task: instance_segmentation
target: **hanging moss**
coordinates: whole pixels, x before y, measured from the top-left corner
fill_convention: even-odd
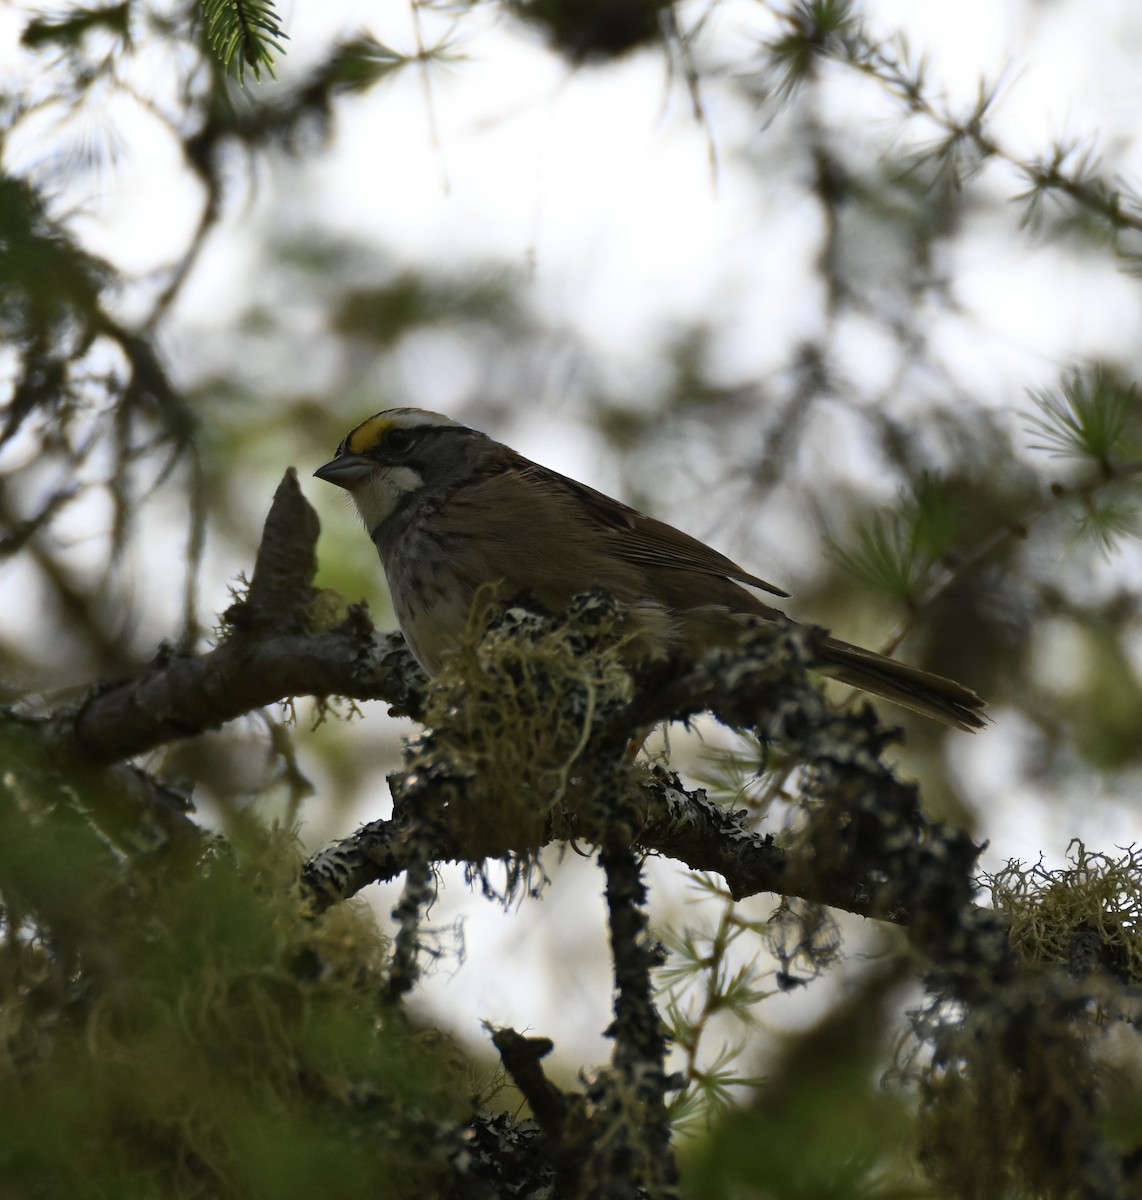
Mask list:
[[[1136,986],[1142,983],[1142,848],[1127,848],[1117,857],[1089,850],[1077,839],[1068,848],[1068,866],[1048,871],[1041,863],[1028,867],[1013,860],[997,874],[984,878],[995,906],[1009,921],[1011,942],[1027,962],[1059,964],[1081,975],[1098,966],[1111,972],[1117,979]]]
[[[471,633],[432,683],[424,720],[431,730],[413,748],[408,768],[448,766],[449,772],[470,781],[463,812],[450,814],[468,857],[497,856],[502,846],[542,846],[550,837],[550,822],[557,813],[576,815],[575,779],[582,772],[591,737],[607,714],[629,702],[633,693],[632,677],[624,655],[632,635],[630,614],[608,597],[591,593],[576,600],[563,619],[553,620],[527,608],[513,606],[493,619],[486,633],[480,620],[474,619]]]

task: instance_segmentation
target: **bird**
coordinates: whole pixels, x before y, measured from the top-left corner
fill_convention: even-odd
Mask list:
[[[473,604],[491,588],[503,599],[527,594],[552,613],[564,610],[573,598],[598,587],[639,615],[647,658],[706,646],[714,636],[729,642],[745,616],[786,624],[793,619],[760,598],[757,591],[788,599],[788,593],[748,571],[705,543],[586,485],[528,459],[502,443],[447,416],[403,406],[378,413],[354,427],[314,476],[347,490],[380,557],[399,625],[416,660],[433,677],[470,627]],[[973,731],[986,725],[983,700],[967,686],[828,635],[819,642],[813,670],[958,730]]]

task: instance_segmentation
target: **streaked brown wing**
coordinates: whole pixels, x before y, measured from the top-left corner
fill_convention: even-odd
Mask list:
[[[507,597],[526,590],[555,611],[562,609],[575,596],[597,585],[624,601],[652,595],[644,570],[614,553],[610,532],[580,515],[578,502],[567,488],[547,486],[546,482],[522,477],[531,463],[512,454],[510,461],[498,446],[495,457],[477,465],[475,473],[458,486],[431,516],[431,531],[448,557],[450,568],[470,591],[486,584],[500,583]]]
[[[778,597],[788,597],[789,593],[747,572],[727,557],[694,538],[662,522],[656,520],[586,485],[541,467],[520,456],[514,456],[512,469],[518,471],[530,486],[559,494],[569,499],[582,510],[594,526],[609,531],[613,538],[609,552],[628,562],[641,566],[661,568],[671,567],[731,579],[763,590]]]

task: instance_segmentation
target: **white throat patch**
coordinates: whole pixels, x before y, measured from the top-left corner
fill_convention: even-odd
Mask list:
[[[380,469],[352,490],[352,498],[367,530],[370,534],[394,511],[405,496],[419,489],[425,481],[419,472],[407,466],[394,466]]]

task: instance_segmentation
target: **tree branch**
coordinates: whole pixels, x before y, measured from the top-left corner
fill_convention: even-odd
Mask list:
[[[76,713],[56,717],[50,732],[59,750],[91,764],[109,764],[218,727],[253,710],[298,695],[334,695],[387,701],[399,711],[415,715],[421,708],[424,676],[399,634],[381,635],[373,626],[363,605],[354,606],[336,627],[310,631],[317,594],[313,588],[318,519],[299,489],[295,471],[289,470],[277,490],[265,526],[249,592],[224,615],[231,631],[212,652],[196,657],[160,653],[149,671],[140,677],[94,690]]]
[[[145,676],[93,692],[75,715],[58,719],[55,735],[60,746],[92,764],[107,764],[147,752],[159,746],[211,730],[256,709],[299,695],[341,695],[352,698],[385,700],[399,711],[416,714],[417,681],[420,670],[400,636],[380,634],[372,625],[364,606],[354,606],[342,624],[320,633],[275,634],[253,638],[235,634],[203,657],[159,657]]]
[[[898,873],[886,869],[878,835],[860,840],[858,814],[897,811],[896,846],[908,846],[915,860],[968,862],[975,850],[965,837],[953,842],[921,820],[915,795],[880,764],[879,756],[891,739],[866,708],[860,715],[832,713],[804,673],[822,631],[791,625],[747,628],[736,646],[707,654],[683,670],[668,664],[636,682],[635,699],[592,732],[592,741],[606,747],[623,744],[634,728],[707,710],[729,725],[753,728],[814,768],[817,792],[845,797],[843,815],[822,818],[818,831],[847,831],[844,846],[819,836],[793,855],[748,828],[741,816],[710,803],[702,791],[686,791],[675,776],[658,768],[634,784],[632,843],[677,859],[694,869],[719,872],[736,898],[764,890],[796,896],[865,915],[907,922],[916,911]],[[93,691],[76,713],[55,715],[45,730],[57,752],[90,765],[106,765],[219,726],[254,709],[303,693],[383,700],[414,717],[424,712],[426,680],[399,635],[378,634],[361,605],[333,628],[309,630],[317,604],[313,582],[318,522],[290,470],[275,493],[247,596],[226,613],[231,631],[216,649],[199,657],[164,655],[141,677]],[[306,866],[302,884],[319,908],[347,897],[373,881],[391,878],[410,867],[410,846],[421,838],[413,814],[461,808],[471,781],[437,768],[403,777],[404,810],[390,821],[375,822],[314,856]],[[430,832],[431,862],[458,857],[460,844],[446,820]],[[492,856],[521,849],[506,844],[486,851]]]
[[[749,829],[744,811],[736,812],[710,802],[703,789],[685,790],[677,776],[659,767],[638,783],[635,803],[644,823],[634,831],[634,844],[697,870],[721,875],[735,900],[766,891],[797,897],[864,916],[874,915],[899,923],[907,923],[908,913],[898,904],[889,908],[884,881],[878,874],[844,878],[837,873],[827,882],[817,879],[811,861],[778,845],[771,836]],[[414,843],[423,820],[405,807],[399,816],[367,823],[350,835],[316,852],[305,864],[301,882],[310,902],[319,911],[353,896],[369,884],[395,879],[420,857]],[[439,828],[430,859],[436,862],[463,861],[458,839],[445,826]],[[507,855],[521,848],[508,844],[489,850],[490,856]]]
[[[595,1108],[606,1115],[610,1135],[597,1140],[590,1168],[597,1179],[613,1181],[605,1195],[669,1197],[676,1195],[677,1171],[671,1146],[671,1128],[666,1105],[667,1091],[679,1085],[666,1074],[666,1033],[654,1002],[652,971],[666,960],[663,947],[649,939],[646,890],[637,856],[622,832],[622,821],[616,823],[615,837],[599,853],[606,879],[606,896],[614,979],[614,1020],[606,1032],[615,1042],[612,1069],[595,1077],[588,1094]]]

